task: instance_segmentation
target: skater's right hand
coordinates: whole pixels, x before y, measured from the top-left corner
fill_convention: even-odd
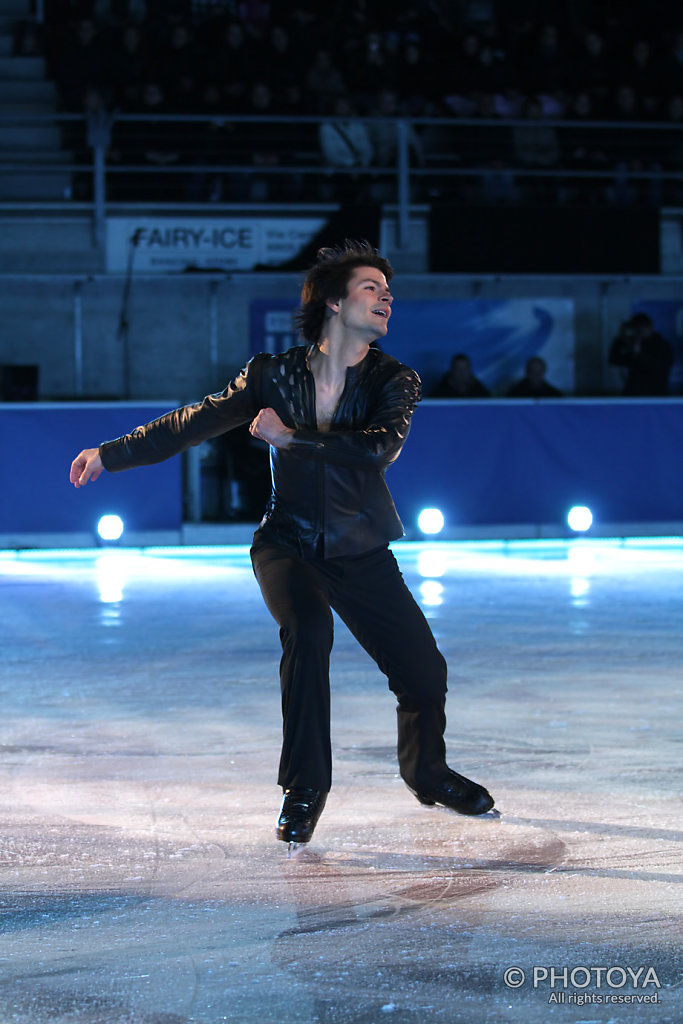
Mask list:
[[[103,471],[104,467],[99,452],[99,448],[90,448],[82,451],[73,461],[71,465],[70,476],[70,482],[77,488],[84,486],[90,480],[95,481]]]

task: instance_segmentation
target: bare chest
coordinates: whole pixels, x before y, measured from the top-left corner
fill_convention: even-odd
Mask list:
[[[331,383],[326,383],[316,380],[316,420],[318,430],[323,431],[329,430],[342,394],[344,386],[344,379]]]

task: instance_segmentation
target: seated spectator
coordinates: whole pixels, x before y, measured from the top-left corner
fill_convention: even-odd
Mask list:
[[[541,102],[536,97],[526,100],[523,115],[529,123],[513,127],[513,143],[516,162],[519,167],[528,170],[551,170],[559,166],[560,149],[556,129],[550,125],[543,123]],[[529,201],[538,202],[541,195],[541,183],[537,176],[526,178],[525,185],[525,194]],[[549,182],[544,180],[545,196],[552,200],[557,197],[556,178],[552,177]]]
[[[139,107],[133,113],[146,115],[147,120],[133,121],[115,121],[113,127],[112,151],[110,155],[113,161],[124,164],[145,166],[163,169],[182,162],[181,140],[170,124],[158,119],[158,115],[169,112],[161,82],[149,79],[142,88]],[[174,200],[184,198],[179,173],[172,173],[155,175],[148,173],[115,175],[113,184],[117,199],[143,200],[152,195]]]
[[[683,30],[678,30],[662,57],[662,80],[665,94],[674,95],[680,92],[683,73]]]
[[[570,83],[573,92],[587,92],[591,99],[593,109],[603,107],[609,92],[612,64],[603,36],[593,28],[585,29],[580,41],[578,51],[571,64]]]
[[[386,32],[369,31],[365,35],[360,46],[347,55],[347,63],[344,69],[344,76],[346,81],[352,80],[360,109],[365,113],[371,105],[374,93],[379,83],[392,90],[397,89],[400,77],[394,56],[386,49]]]
[[[245,113],[249,100],[250,83],[254,76],[251,73],[253,49],[240,22],[231,19],[215,40],[207,41],[203,52],[204,76],[207,81],[218,83],[221,90],[226,111],[238,114]]]
[[[408,40],[403,50],[401,61],[401,72],[399,82],[400,100],[402,105],[410,116],[421,116],[427,114],[434,116],[433,111],[438,99],[438,95],[432,80],[430,63],[427,59],[419,42],[414,40]]]
[[[298,172],[268,173],[274,168],[293,163],[298,136],[291,125],[278,120],[268,121],[260,120],[239,125],[235,135],[239,162],[249,169],[244,173],[231,175],[230,194],[232,199],[251,202],[288,201],[300,197],[302,185]],[[260,118],[279,117],[272,90],[267,81],[254,81],[250,89],[249,102],[246,113]]]
[[[523,115],[529,121],[529,125],[521,125],[514,128],[513,135],[515,154],[518,164],[528,168],[551,168],[557,166],[560,153],[556,131],[553,127],[542,123],[542,106],[539,100],[535,98],[529,98],[524,106]]]
[[[94,20],[88,17],[81,17],[76,21],[71,34],[59,56],[56,71],[57,85],[64,108],[69,111],[81,111],[85,89],[89,86],[107,87],[110,69],[108,55],[104,48]]]
[[[655,330],[652,320],[647,314],[641,312],[636,314],[622,325],[610,348],[609,357],[610,365],[621,367],[626,371],[622,395],[627,396],[664,396],[668,394],[668,381],[674,358],[672,346]]]
[[[543,398],[555,398],[563,396],[561,391],[547,381],[545,377],[547,370],[547,366],[544,359],[539,356],[533,356],[527,360],[524,377],[510,388],[507,397],[532,398],[536,399]]]
[[[562,92],[566,87],[569,76],[569,64],[558,26],[554,24],[544,24],[532,45],[523,72],[526,87],[525,91],[529,94],[551,94]]]
[[[651,118],[655,116],[665,89],[665,84],[660,61],[654,54],[652,45],[649,40],[640,38],[635,40],[630,51],[620,69],[620,80],[629,84],[638,98],[642,117]]]
[[[369,125],[369,133],[373,151],[373,166],[391,171],[389,177],[377,177],[370,187],[370,197],[373,202],[390,202],[396,199],[396,183],[394,171],[399,159],[399,137],[397,121],[402,116],[397,91],[389,88],[381,88],[377,94],[371,113],[373,119]],[[407,128],[409,159],[422,166],[423,156],[421,141],[410,124]]]
[[[431,74],[436,76],[439,89],[446,103],[457,115],[464,111],[467,117],[467,109],[473,110],[476,105],[475,92],[480,73],[479,55],[480,41],[477,33],[469,32],[458,42],[450,60],[437,60]]]
[[[479,398],[490,397],[490,392],[477,377],[473,375],[470,358],[466,354],[458,353],[452,358],[448,372],[444,375],[428,397],[435,398]]]
[[[634,122],[642,119],[644,115],[640,100],[633,86],[627,83],[622,83],[613,91],[607,113],[610,119],[627,122]]]
[[[265,45],[259,48],[263,51],[265,64],[262,68],[262,74],[255,74],[255,77],[262,77],[266,78],[283,89],[293,85],[302,86],[304,77],[300,68],[300,63],[292,43],[290,35],[284,25],[275,24],[270,27]],[[259,69],[255,66],[254,73]]]
[[[356,112],[349,97],[345,95],[336,98],[333,110],[335,117],[320,124],[319,131],[319,142],[326,165],[341,168],[366,167],[372,162],[373,149],[366,123],[357,119]]]
[[[665,170],[675,172],[679,176],[666,182],[666,202],[671,205],[683,205],[683,179],[680,175],[683,171],[683,140],[680,131],[668,133],[664,163]],[[666,105],[666,121],[683,129],[683,95],[677,93],[669,98]]]
[[[126,113],[140,106],[142,92],[148,72],[149,55],[144,44],[141,30],[138,25],[132,23],[125,26],[120,37],[112,48],[112,83],[118,107]]]
[[[561,137],[563,148],[563,165],[570,171],[586,172],[592,170],[600,171],[609,168],[608,157],[602,131],[583,125],[577,125],[563,130]],[[598,205],[604,201],[604,180],[597,176],[593,179],[584,177],[570,177],[562,184],[562,201],[574,203],[584,202],[590,205]],[[594,101],[590,92],[584,90],[573,97],[566,113],[567,121],[588,122],[595,117]]]
[[[487,93],[483,93],[478,96],[476,115],[487,124],[470,127],[467,132],[467,149],[464,155],[466,162],[481,172],[474,187],[468,193],[470,200],[488,205],[514,204],[519,201],[521,193],[511,166],[513,162],[512,130],[499,116],[497,110],[497,97]],[[500,120],[500,127],[493,126],[491,122]]]
[[[190,26],[182,21],[172,26],[167,44],[160,51],[156,57],[163,90],[166,97],[168,109],[175,113],[196,113],[199,107],[201,91],[200,82],[202,62],[201,57],[196,48]]]
[[[382,87],[375,96],[374,101],[370,114],[375,120],[369,125],[370,137],[373,145],[375,156],[375,165],[389,167],[395,166],[398,154],[398,137],[395,120],[402,116],[398,94],[394,89]],[[409,127],[409,145],[414,156],[421,164],[422,158],[422,152],[420,142],[413,129]]]
[[[330,111],[337,97],[346,93],[347,89],[340,71],[335,65],[330,51],[320,48],[315,53],[310,68],[306,77],[306,87],[310,91],[315,108],[315,112],[325,114]]]

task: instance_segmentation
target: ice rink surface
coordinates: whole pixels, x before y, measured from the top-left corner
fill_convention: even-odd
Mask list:
[[[312,843],[291,858],[273,834],[281,796],[275,782],[280,738],[277,630],[262,603],[245,548],[0,552],[3,720],[0,801],[0,1024],[455,1024],[642,1021],[671,1024],[683,1020],[681,945],[680,689],[683,678],[683,539],[666,540],[395,545],[405,578],[421,602],[450,665],[447,738],[450,765],[489,787],[503,816],[472,819],[418,804],[397,776],[394,699],[380,673],[339,622],[332,661],[334,785]]]

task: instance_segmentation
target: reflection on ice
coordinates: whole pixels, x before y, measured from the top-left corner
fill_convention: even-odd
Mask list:
[[[444,575],[447,569],[448,564],[447,555],[443,548],[426,547],[419,552],[417,565],[419,574],[424,578],[428,579],[432,579],[440,577]]]
[[[124,595],[124,586],[127,576],[127,560],[114,552],[107,552],[97,556],[96,567],[96,576],[100,600],[103,604],[109,604],[120,602]]]
[[[420,586],[420,592],[423,604],[430,606],[440,606],[443,602],[443,588],[442,584],[434,580],[425,580]]]
[[[581,599],[586,598],[590,592],[590,581],[582,577],[573,577],[570,582],[570,591],[575,604],[578,606],[585,606],[586,601]]]
[[[538,577],[569,575],[586,579],[596,575],[627,573],[635,566],[651,565],[680,572],[683,568],[683,538],[637,538],[550,540],[524,540],[464,542],[399,542],[393,546],[400,563],[407,563],[414,560],[418,573],[425,578],[439,577],[450,571],[463,570],[506,575],[514,574]]]

